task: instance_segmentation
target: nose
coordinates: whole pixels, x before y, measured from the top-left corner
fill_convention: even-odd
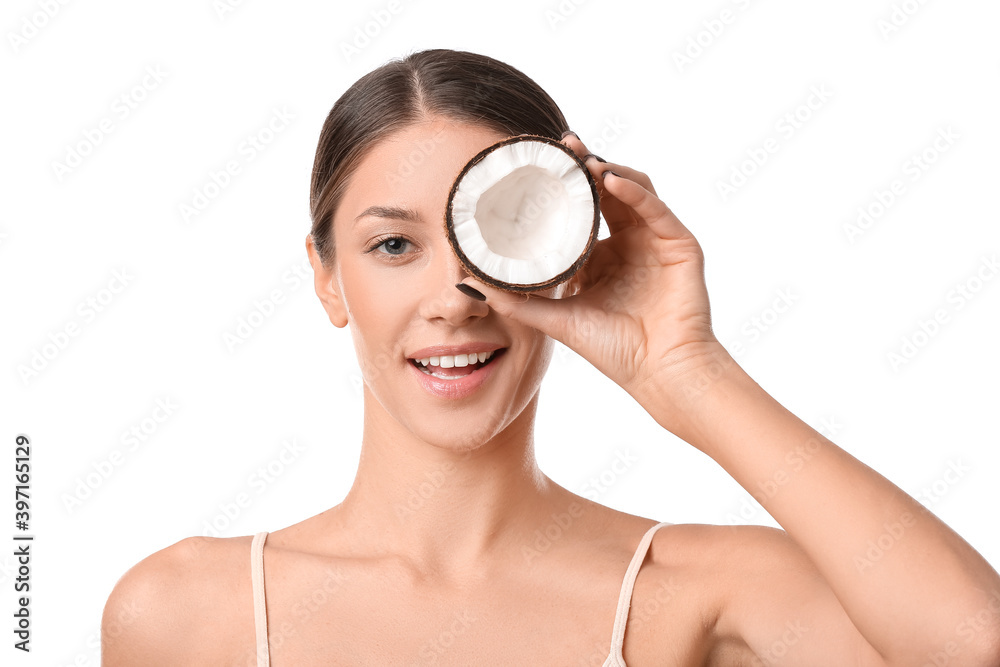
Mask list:
[[[485,303],[472,298],[459,291],[454,285],[469,275],[445,239],[435,247],[433,260],[425,273],[426,282],[420,309],[421,316],[430,321],[442,321],[456,327],[466,325],[487,315],[490,307]]]

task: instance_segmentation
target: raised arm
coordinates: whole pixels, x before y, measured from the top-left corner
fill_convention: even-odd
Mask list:
[[[677,382],[646,394],[643,405],[657,421],[716,460],[776,519],[797,547],[784,549],[774,541],[780,555],[779,566],[765,573],[770,589],[799,604],[810,581],[790,574],[815,567],[835,597],[807,612],[759,604],[755,609],[735,604],[732,612],[746,617],[734,619],[750,646],[764,649],[774,641],[774,631],[758,621],[769,618],[778,628],[793,615],[811,620],[812,634],[801,642],[802,651],[817,650],[832,664],[847,664],[845,650],[868,657],[860,664],[1000,666],[1000,576],[966,541],[909,495],[793,415],[755,383],[720,345],[711,345],[682,364]],[[861,650],[861,643],[845,641],[844,635],[822,636],[824,625],[833,625],[841,607],[873,652]],[[811,563],[799,564],[799,548]]]
[[[763,505],[787,532],[749,531],[748,553],[758,555],[760,581],[747,583],[757,599],[742,598],[724,607],[720,623],[737,630],[742,640],[759,654],[785,622],[804,613],[817,629],[800,645],[809,665],[1000,665],[1000,576],[969,544],[907,494],[794,416],[756,384],[729,355],[712,333],[702,250],[694,237],[657,196],[646,174],[590,157],[585,160],[600,185],[601,208],[611,232],[572,281],[569,296],[558,299],[512,297],[470,278],[462,280],[487,295],[487,302],[501,314],[529,324],[569,346],[631,394],[659,424],[713,458]],[[582,158],[589,153],[574,134],[563,139]]]

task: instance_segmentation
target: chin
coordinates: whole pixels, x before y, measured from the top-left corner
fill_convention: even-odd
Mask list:
[[[414,433],[428,443],[440,449],[455,453],[470,453],[480,448],[492,440],[496,435],[502,431],[502,425],[491,421],[485,421],[481,419],[472,419],[465,423],[449,422],[445,433],[437,432]]]

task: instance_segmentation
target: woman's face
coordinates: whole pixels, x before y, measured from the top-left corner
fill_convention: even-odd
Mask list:
[[[365,384],[380,405],[366,405],[367,418],[391,419],[426,442],[458,451],[479,446],[507,427],[535,397],[551,357],[553,341],[537,330],[500,317],[486,304],[461,293],[454,285],[468,275],[449,246],[444,225],[446,203],[451,185],[465,164],[480,151],[505,137],[492,130],[447,119],[433,118],[412,125],[377,143],[363,159],[351,180],[334,218],[335,257],[329,268],[321,267],[310,244],[309,252],[317,276],[316,289],[334,325],[341,327],[349,323]],[[562,296],[563,285],[539,293],[546,296]],[[477,353],[494,355],[482,363]],[[416,360],[431,359],[426,367]]]

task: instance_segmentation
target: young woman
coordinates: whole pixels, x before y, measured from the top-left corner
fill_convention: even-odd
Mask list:
[[[320,137],[312,183],[313,227],[306,240],[317,294],[334,327],[350,327],[364,379],[363,447],[355,482],[341,504],[289,527],[251,537],[185,539],[144,559],[119,580],[105,608],[105,627],[130,612],[102,641],[104,665],[752,665],[865,666],[1000,665],[1000,577],[978,553],[915,500],[787,411],[747,376],[712,333],[700,244],[659,198],[645,173],[592,155],[548,95],[524,74],[496,60],[469,53],[434,49],[385,65],[357,81],[333,107]],[[533,451],[533,426],[541,383],[556,339],[566,344],[626,390],[663,427],[707,454],[750,491],[784,528],[676,525],[612,510],[563,489],[538,469]],[[467,160],[498,140],[521,133],[561,138],[595,176],[609,235],[570,282],[529,296],[500,292],[469,277],[450,248],[442,222],[450,185]],[[331,405],[331,428],[348,415]]]

